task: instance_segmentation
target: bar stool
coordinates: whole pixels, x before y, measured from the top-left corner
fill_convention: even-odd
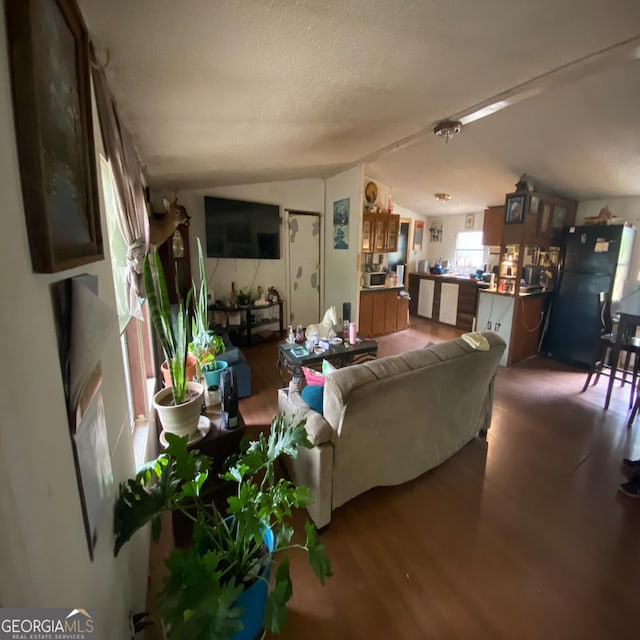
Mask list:
[[[640,369],[640,344],[634,344],[636,340],[632,340],[631,331],[636,326],[625,321],[620,323],[614,338],[612,318],[608,292],[599,292],[597,296],[598,312],[598,320],[596,330],[594,334],[597,338],[595,344],[593,362],[588,373],[582,392],[586,391],[594,373],[597,374],[592,385],[596,386],[602,374],[621,380],[621,386],[625,385],[627,373],[631,373],[632,378],[629,402],[629,409],[633,405],[636,383]],[[624,368],[621,372],[622,377],[616,378],[617,362],[620,352],[625,352],[625,359]],[[608,408],[613,381],[610,378],[605,405],[605,409]],[[629,370],[632,353],[634,357],[633,369]]]

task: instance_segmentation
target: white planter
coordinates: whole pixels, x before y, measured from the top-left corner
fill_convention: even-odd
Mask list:
[[[186,387],[190,390],[197,391],[198,396],[180,406],[161,404],[172,392],[171,388],[165,388],[156,393],[154,397],[154,404],[163,429],[166,432],[181,436],[187,436],[191,437],[196,432],[201,412],[202,402],[202,398],[204,391],[204,386],[199,383],[193,382],[188,382]]]

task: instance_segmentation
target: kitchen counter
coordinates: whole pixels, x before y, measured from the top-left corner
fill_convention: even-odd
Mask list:
[[[478,291],[488,287],[489,283],[480,282],[468,276],[450,274],[410,273],[409,278],[409,293],[411,297],[409,308],[411,314],[431,319],[446,324],[452,325],[464,331],[469,331],[473,329],[477,303]]]
[[[395,285],[397,286],[374,287],[369,288],[365,287],[360,287],[360,293],[369,293],[382,292],[392,290],[397,290],[399,291],[404,289],[404,285]]]

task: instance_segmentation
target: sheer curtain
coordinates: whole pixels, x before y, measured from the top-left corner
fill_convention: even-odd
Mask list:
[[[111,165],[120,207],[116,207],[117,213],[117,224],[127,245],[127,272],[126,283],[129,312],[134,317],[141,318],[140,299],[144,294],[143,279],[142,275],[144,259],[148,245],[149,223],[140,162],[129,133],[119,119],[115,102],[108,86],[104,69],[92,64],[92,75],[101,130],[105,151]]]

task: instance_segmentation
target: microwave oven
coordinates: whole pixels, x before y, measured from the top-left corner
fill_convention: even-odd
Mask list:
[[[386,272],[363,272],[363,284],[364,288],[382,288],[386,286],[386,279],[387,275]]]

